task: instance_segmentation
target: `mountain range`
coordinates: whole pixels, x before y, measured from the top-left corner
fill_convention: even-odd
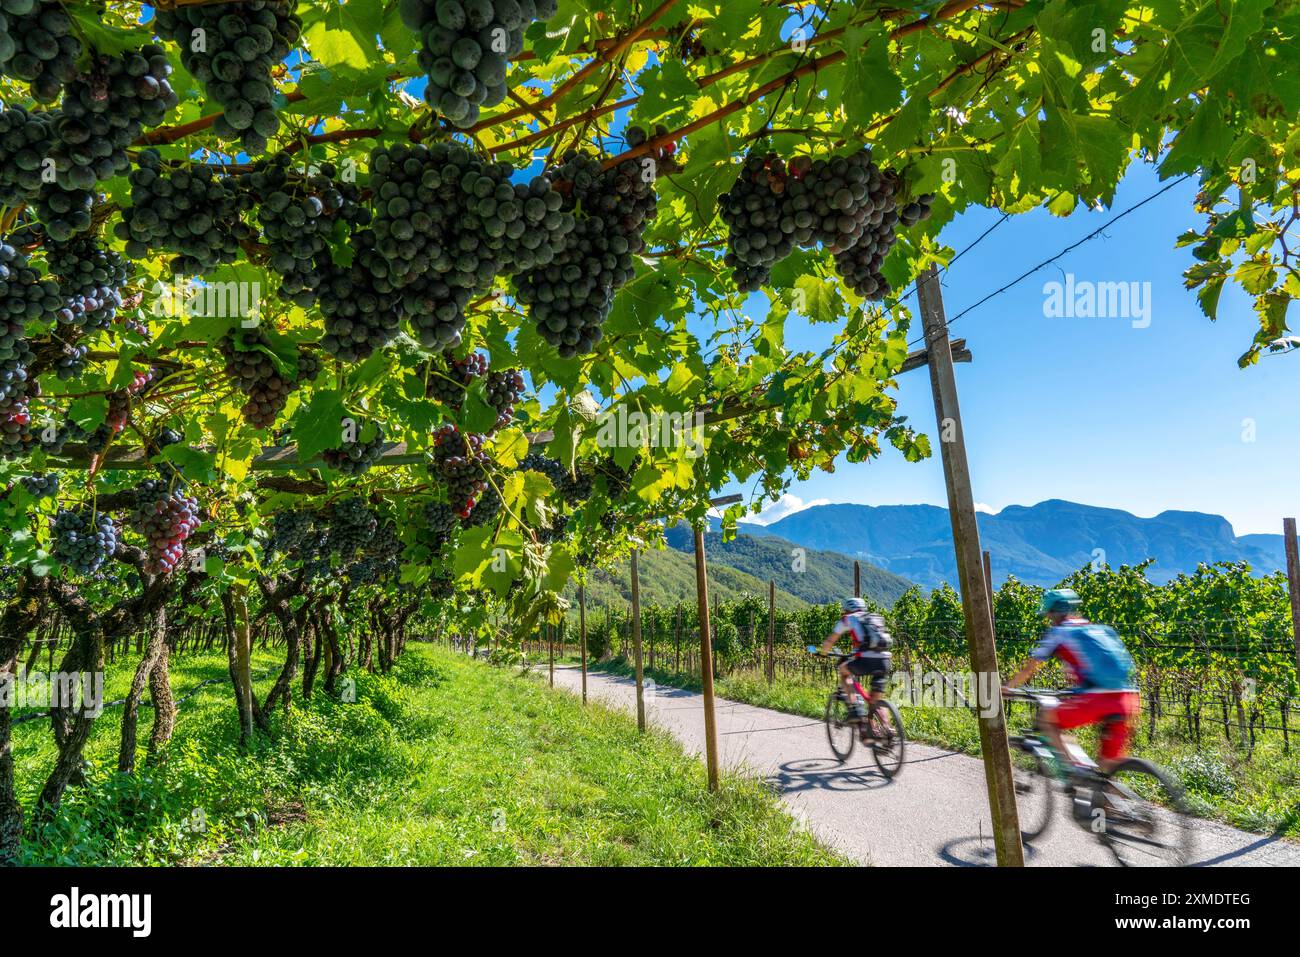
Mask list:
[[[1125,511],[1051,499],[1032,506],[1010,506],[995,514],[978,514],[982,548],[989,551],[995,587],[1011,575],[1027,583],[1052,586],[1096,558],[1114,567],[1155,559],[1146,576],[1158,584],[1194,570],[1199,563],[1246,560],[1261,575],[1285,567],[1283,535],[1258,534],[1238,536],[1223,516],[1188,511],[1167,511],[1146,519]],[[741,522],[737,530],[748,536],[770,536],[809,548],[841,553],[930,588],[957,579],[948,509],[929,505],[871,506],[852,504],[828,504],[810,507],[766,525]]]

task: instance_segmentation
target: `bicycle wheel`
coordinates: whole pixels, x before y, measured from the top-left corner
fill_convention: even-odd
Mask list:
[[[832,693],[828,699],[825,716],[827,735],[832,752],[841,764],[847,761],[853,750],[858,726],[850,720],[848,704],[839,693]]]
[[[880,700],[870,713],[867,726],[871,735],[869,742],[876,763],[883,776],[887,779],[893,779],[901,770],[904,761],[905,749],[905,734],[901,716],[893,703],[887,700]]]
[[[1023,842],[1031,843],[1043,836],[1051,824],[1055,801],[1056,788],[1050,767],[1042,757],[1031,752],[1029,756],[1033,764],[1032,768],[1014,768],[1014,781],[1018,815]]]
[[[1092,801],[1093,829],[1122,866],[1183,866],[1190,862],[1194,834],[1181,787],[1165,770],[1147,760],[1128,758],[1107,775],[1105,785],[1094,790]]]

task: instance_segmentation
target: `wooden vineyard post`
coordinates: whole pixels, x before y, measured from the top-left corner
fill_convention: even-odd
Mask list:
[[[855,597],[861,597],[861,573],[860,562],[855,559],[853,567],[854,574],[853,593]]]
[[[1295,518],[1284,518],[1284,539],[1293,629],[1293,641],[1295,649],[1297,675],[1300,676],[1300,547],[1297,542],[1297,526]]]
[[[240,716],[241,743],[246,744],[250,742],[254,733],[254,708],[251,675],[251,634],[247,603],[247,584],[237,580],[232,587],[232,598],[235,621],[232,639],[234,643],[234,678],[237,708]]]
[[[586,620],[585,583],[579,585],[580,638],[581,656],[582,702],[587,704],[587,635]]]
[[[923,322],[931,380],[972,670],[976,676],[993,676],[995,687],[1001,687],[994,641],[991,609],[983,569],[978,525],[963,433],[946,317],[944,313],[937,268],[932,264],[918,279],[918,295]],[[992,702],[979,702],[979,729],[998,866],[1025,866],[1004,713],[999,699],[995,708]]]
[[[634,653],[636,688],[637,717],[639,731],[644,732],[646,727],[643,680],[643,667],[642,656],[638,560],[637,550],[633,549],[631,553],[631,628]]]
[[[675,650],[674,674],[681,674],[681,650],[682,628],[682,608],[679,600],[676,610]]]
[[[766,675],[767,681],[770,685],[774,680],[774,656],[775,612],[775,587],[774,580],[769,580],[769,609],[767,638]]]
[[[546,632],[549,656],[549,679],[550,687],[554,688],[554,670],[555,654],[554,631],[553,626],[548,623],[546,626]]]
[[[996,621],[994,615],[994,590],[992,582],[991,569],[991,559],[989,550],[982,551],[982,564],[985,586],[990,612],[990,617],[994,619],[994,634],[996,638]]]
[[[710,791],[718,790],[719,780],[717,731],[714,709],[713,669],[710,626],[710,615],[703,530],[697,526],[694,533],[695,564],[700,640],[700,647],[708,781]]]

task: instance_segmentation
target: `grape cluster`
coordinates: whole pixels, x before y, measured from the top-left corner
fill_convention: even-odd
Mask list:
[[[881,267],[896,239],[895,226],[910,227],[930,216],[933,194],[924,194],[898,208],[893,198],[899,184],[892,173],[886,173],[882,181],[876,210],[869,221],[868,229],[855,245],[835,257],[837,270],[851,289],[868,299],[880,300],[892,294],[891,286],[881,273]]]
[[[537,176],[527,183],[511,183],[514,168],[506,163],[488,163],[460,144],[443,142],[377,148],[371,155],[377,257],[371,261],[378,277],[399,293],[400,306],[424,346],[456,348],[465,320],[464,311],[473,293],[488,289],[497,275],[519,271],[552,260],[574,226],[573,215],[562,210],[564,199],[546,175]]]
[[[466,520],[466,524],[471,527],[488,525],[497,519],[502,510],[503,502],[498,488],[493,484],[489,482],[483,490],[470,515]]]
[[[55,313],[60,322],[89,330],[109,328],[123,303],[121,291],[131,278],[134,269],[129,262],[87,233],[62,243],[47,238],[45,245],[47,270],[57,278],[59,293],[65,304]]]
[[[174,274],[200,276],[220,264],[234,262],[241,250],[241,242],[253,238],[253,230],[240,218],[251,203],[249,195],[205,164],[196,164],[189,168],[169,172],[164,170],[157,151],[149,150],[140,153],[137,167],[130,175],[132,205],[123,210],[122,219],[115,225],[115,235],[126,242],[126,255],[140,261],[159,249],[176,253],[171,265]]]
[[[487,484],[486,475],[489,458],[482,450],[483,439],[481,435],[463,433],[453,425],[447,424],[434,433],[433,470],[447,488],[449,501],[455,513],[463,519],[469,517]]]
[[[328,239],[340,223],[347,227],[364,225],[370,221],[371,211],[360,203],[361,193],[355,184],[336,180],[337,167],[325,162],[314,172],[304,172],[292,169],[290,155],[282,153],[238,177],[237,186],[254,198],[263,239],[269,251],[269,265],[283,277],[279,295],[305,308],[315,302],[321,284],[336,268],[330,254]]]
[[[811,230],[813,215],[809,210],[797,215],[785,197],[786,169],[783,159],[773,153],[750,153],[742,163],[741,171],[731,189],[719,199],[720,215],[729,230],[724,263],[732,268],[737,288],[743,292],[755,291],[767,282],[773,265],[793,250],[797,229]]]
[[[592,490],[592,477],[580,469],[573,474],[559,461],[538,453],[529,453],[519,464],[518,469],[536,471],[547,476],[563,502],[571,507],[578,507],[589,498]]]
[[[499,412],[495,428],[499,429],[507,427],[514,418],[515,405],[525,389],[524,379],[520,371],[513,368],[491,373],[486,380],[487,401]]]
[[[456,127],[470,127],[478,120],[480,107],[498,105],[505,97],[509,59],[523,51],[523,33],[534,20],[548,20],[557,13],[557,0],[401,0],[398,7],[403,24],[420,36],[422,44],[416,59],[429,78],[424,99]]]
[[[294,508],[276,512],[273,516],[267,546],[269,554],[302,558],[311,550],[311,546],[319,541],[315,517],[311,511],[299,508]]]
[[[271,355],[267,337],[262,331],[233,330],[217,343],[225,364],[224,371],[238,389],[248,397],[241,412],[249,423],[256,428],[268,428],[273,425],[295,388],[314,379],[322,369],[321,363],[316,355],[302,346],[298,346],[298,362],[296,374],[282,373]]]
[[[349,563],[357,553],[365,549],[373,538],[378,528],[378,520],[374,512],[367,507],[362,499],[354,496],[337,502],[328,516],[328,539],[331,546],[338,554],[343,564]]]
[[[486,357],[476,352],[460,359],[455,358],[450,352],[444,352],[440,359],[431,359],[427,365],[425,387],[426,397],[436,400],[453,409],[461,409],[467,388],[473,381],[487,373],[488,365]]]
[[[30,397],[36,393],[36,385],[29,377],[29,368],[34,357],[26,336],[26,324],[51,316],[60,304],[57,285],[49,280],[43,280],[21,251],[8,243],[0,242],[0,458],[12,459],[26,454],[37,444],[31,433]]]
[[[748,155],[733,188],[719,200],[720,214],[729,228],[726,264],[732,267],[735,283],[742,292],[752,292],[767,282],[772,266],[791,252],[795,246],[809,247],[819,243],[834,255],[838,270],[851,288],[868,299],[880,299],[889,294],[889,286],[879,270],[895,241],[895,225],[911,226],[927,216],[933,196],[924,196],[906,206],[907,216],[903,218],[894,200],[900,184],[897,175],[876,165],[868,148],[849,155],[826,158],[796,157],[787,163],[774,153]]]
[[[400,557],[402,550],[402,544],[395,525],[390,521],[379,525],[360,557],[345,569],[345,574],[352,586],[359,586],[376,582],[396,576],[400,569]]]
[[[55,239],[65,239],[90,226],[95,186],[102,171],[107,178],[117,171],[111,144],[102,140],[103,146],[98,148],[79,141],[84,134],[84,125],[63,115],[63,111],[29,112],[19,105],[0,111],[0,201],[11,206],[28,205],[45,225],[45,232]],[[65,130],[75,142],[65,143],[61,136]],[[53,181],[46,178],[52,168]]]
[[[435,600],[443,600],[452,598],[455,594],[455,582],[447,572],[440,572],[430,577],[425,587],[428,597]]]
[[[57,112],[30,112],[20,105],[4,105],[0,112],[0,202],[14,207],[34,200],[42,188],[46,160],[53,153],[55,138],[54,124],[57,117]],[[56,164],[56,177],[59,172]]]
[[[64,344],[55,361],[55,371],[58,378],[65,381],[79,377],[85,369],[89,351],[88,347],[82,344]]]
[[[361,440],[362,426],[358,423],[356,427],[356,438],[352,440],[345,440],[339,448],[323,450],[322,459],[328,467],[349,476],[357,476],[369,470],[381,457],[385,440],[384,429],[376,423],[374,436],[368,440]]]
[[[594,474],[604,478],[606,493],[611,501],[616,501],[624,496],[630,488],[632,478],[641,465],[641,456],[639,452],[627,468],[620,467],[612,456],[604,456],[595,463]]]
[[[52,523],[53,553],[55,558],[81,575],[94,574],[117,549],[117,532],[111,517],[105,514],[59,509]]]
[[[424,523],[432,539],[435,550],[439,550],[452,538],[459,524],[459,518],[455,510],[448,504],[441,502],[430,502],[424,508]]]
[[[131,526],[145,538],[148,545],[148,559],[145,569],[152,574],[166,575],[179,564],[184,553],[184,544],[200,523],[198,502],[179,487],[173,487],[167,482],[151,478],[139,484],[136,490],[136,504],[131,516]]]
[[[515,280],[518,298],[528,305],[539,334],[566,359],[589,352],[601,340],[601,329],[617,291],[634,275],[633,257],[644,249],[642,236],[646,223],[656,215],[655,178],[671,161],[671,149],[664,147],[651,156],[627,160],[607,170],[595,156],[568,151],[558,166],[546,171],[552,181],[568,183],[568,197],[559,211],[577,213],[576,226],[551,261],[523,271]],[[626,139],[633,147],[645,142],[646,133],[638,127],[629,128]]]
[[[351,241],[355,254],[349,266],[329,269],[317,292],[325,329],[322,346],[329,354],[345,361],[364,359],[396,337],[400,327],[399,297],[386,277],[386,266],[376,248],[377,240],[374,230],[367,228],[353,234]]]
[[[54,498],[58,494],[60,482],[58,474],[39,473],[23,476],[20,481],[24,489],[35,498]]]
[[[162,47],[150,43],[138,50],[112,55],[93,54],[85,68],[67,85],[56,130],[58,139],[76,165],[68,185],[86,189],[129,169],[129,160],[125,151],[141,134],[144,128],[158,125],[179,100],[169,81],[172,68]],[[90,162],[84,162],[85,156],[80,154],[89,154]]]
[[[543,544],[550,544],[565,539],[571,518],[568,514],[559,513],[552,517],[550,527],[539,529],[537,533],[539,541]]]
[[[248,0],[244,2],[189,5],[156,12],[156,33],[179,44],[181,62],[224,109],[212,125],[213,132],[224,140],[239,140],[247,154],[263,153],[280,126],[274,103],[276,90],[272,73],[289,54],[300,37],[302,25],[295,12],[294,0]]]
[[[58,99],[64,83],[72,79],[76,71],[76,64],[82,53],[82,45],[75,35],[73,21],[56,0],[3,0],[0,4],[0,74],[30,82],[32,97],[41,103],[51,103]]]

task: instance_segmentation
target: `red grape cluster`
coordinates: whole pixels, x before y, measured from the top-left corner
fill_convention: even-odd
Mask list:
[[[137,487],[136,505],[131,518],[132,527],[147,540],[149,559],[145,569],[153,574],[167,575],[180,563],[184,553],[184,544],[200,523],[198,502],[180,489],[169,487],[168,483],[158,480],[146,480]]]
[[[433,470],[446,486],[451,507],[463,519],[468,518],[487,484],[486,479],[488,456],[482,452],[483,435],[462,433],[456,426],[448,424],[441,427],[434,435]]]

